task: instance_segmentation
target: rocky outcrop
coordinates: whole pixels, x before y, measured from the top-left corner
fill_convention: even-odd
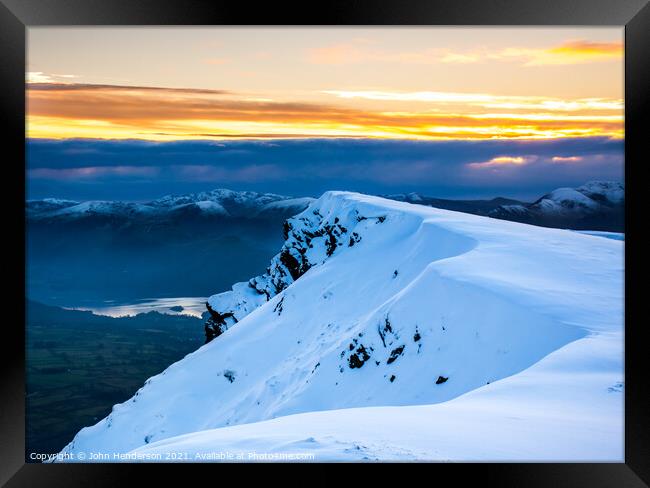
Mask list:
[[[284,244],[278,254],[273,257],[269,266],[264,274],[234,285],[232,290],[209,297],[206,306],[210,316],[205,325],[206,343],[219,336],[259,306],[270,300],[297,280],[313,267],[319,265],[332,256],[342,247],[350,247],[362,241],[362,235],[357,226],[363,221],[365,225],[373,220],[378,225],[386,221],[387,215],[362,215],[356,210],[345,216],[323,216],[319,210],[310,206],[300,214],[285,221],[283,225]]]

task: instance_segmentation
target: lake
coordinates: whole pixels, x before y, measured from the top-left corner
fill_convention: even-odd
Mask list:
[[[107,301],[97,305],[88,305],[72,307],[64,307],[69,310],[75,310],[90,311],[99,315],[104,315],[112,317],[119,317],[134,316],[140,313],[145,313],[153,311],[166,314],[175,315],[188,315],[199,318],[206,312],[206,305],[207,297],[174,297],[172,298],[146,298],[134,301],[127,302]]]

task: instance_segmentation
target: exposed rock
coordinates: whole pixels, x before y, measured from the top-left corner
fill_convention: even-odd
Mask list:
[[[209,303],[206,303],[206,307],[210,315],[205,324],[205,331],[206,339],[205,343],[207,343],[219,336],[229,328],[229,325],[227,319],[232,319],[236,324],[237,320],[232,312],[220,313],[212,308]]]
[[[351,247],[355,245],[357,243],[361,241],[361,238],[357,232],[353,232],[349,240],[349,242],[348,246]]]
[[[360,216],[356,208],[352,214],[344,218],[340,216],[323,216],[319,210],[307,209],[302,213],[285,221],[282,228],[285,242],[281,250],[271,261],[265,274],[252,278],[248,282],[235,284],[232,290],[212,296],[208,299],[207,308],[211,315],[205,325],[206,342],[213,340],[256,308],[276,296],[301,277],[314,266],[318,265],[335,254],[338,248],[347,245],[352,246],[360,242],[362,237],[359,229],[355,230],[358,224],[370,218],[383,222],[387,216],[371,217]],[[283,300],[274,309],[279,315],[283,311]]]
[[[284,296],[283,296],[274,308],[274,312],[277,312],[279,317],[282,313],[283,309]]]
[[[419,342],[421,338],[421,336],[416,326],[416,330],[415,333],[413,337],[414,342]]]
[[[355,353],[351,355],[348,359],[350,369],[361,368],[370,357],[370,355],[364,346],[360,344]]]
[[[387,365],[393,363],[403,352],[405,347],[406,346],[402,345],[392,350],[389,357],[387,361]]]

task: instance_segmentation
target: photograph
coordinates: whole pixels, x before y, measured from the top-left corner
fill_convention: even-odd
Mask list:
[[[25,463],[365,463],[388,462],[537,463],[625,463],[625,410],[625,201],[625,27],[621,25],[447,26],[31,25],[25,36]]]

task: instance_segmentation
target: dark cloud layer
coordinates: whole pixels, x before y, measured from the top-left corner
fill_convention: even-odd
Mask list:
[[[556,140],[420,141],[330,139],[149,142],[138,140],[54,140],[34,139],[27,142],[27,187],[29,198],[58,197],[85,199],[95,198],[141,200],[169,193],[182,193],[222,187],[273,192],[296,195],[318,195],[329,189],[343,189],[370,193],[419,192],[434,196],[457,198],[481,198],[501,195],[523,198],[534,198],[547,191],[560,186],[576,186],[593,179],[623,180],[623,141],[604,138],[581,138]],[[512,158],[516,163],[493,163],[494,158]]]

